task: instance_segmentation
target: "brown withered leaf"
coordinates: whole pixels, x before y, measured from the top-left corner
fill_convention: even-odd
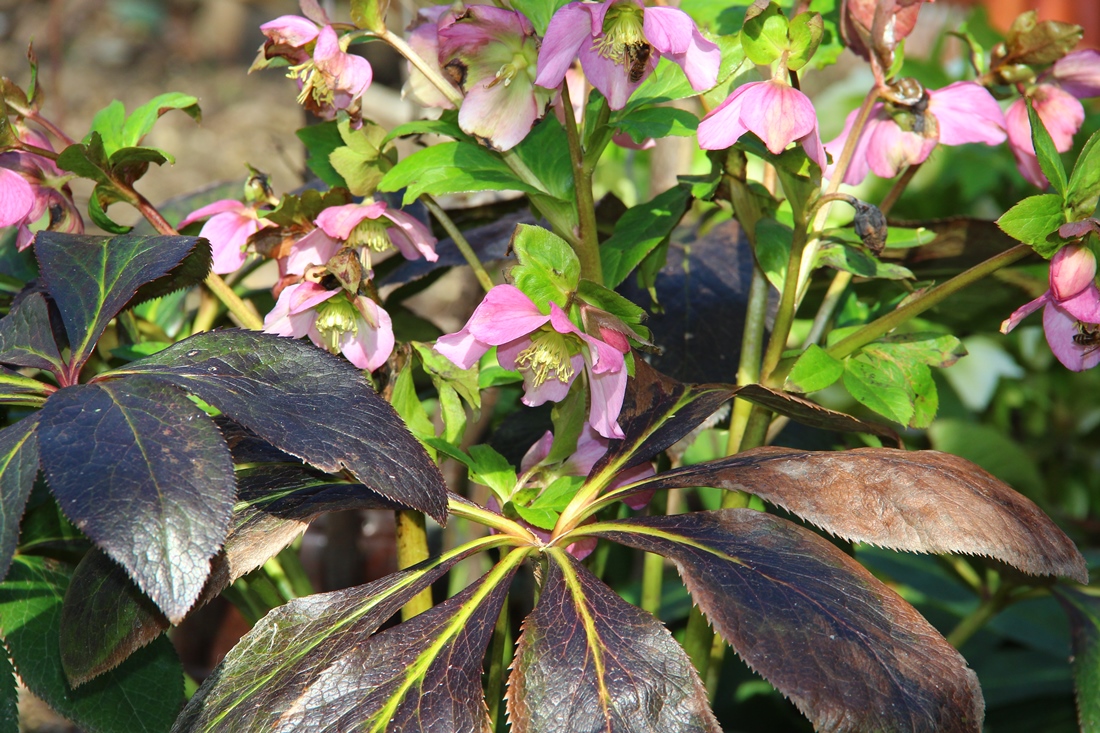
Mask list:
[[[373,492],[362,485],[333,478],[303,464],[266,464],[238,471],[238,501],[223,550],[211,560],[211,572],[194,607],[205,605],[236,579],[256,569],[287,546],[324,512],[348,509],[394,509],[402,506]],[[171,623],[132,582],[124,569],[99,550],[92,549],[77,565],[62,606],[60,643],[63,668],[72,686],[78,686],[113,668],[168,629]]]
[[[551,552],[537,607],[525,620],[509,682],[508,703],[509,718],[513,733],[573,733],[577,731],[660,731],[664,733],[717,733],[721,730],[710,711],[706,691],[685,652],[656,618],[623,600],[566,552]]]
[[[847,451],[806,451],[766,446],[731,457],[667,472],[638,488],[705,486],[744,491],[783,508],[839,537],[904,551],[979,555],[994,558],[1032,575],[1059,575],[1087,583],[1086,562],[1072,541],[1034,503],[977,466],[957,456],[936,451],[907,451],[885,448],[863,448]]]
[[[902,445],[900,436],[889,426],[857,418],[850,415],[826,408],[798,395],[757,384],[750,384],[739,389],[737,393],[738,397],[762,406],[805,425],[830,431],[845,432],[860,432],[874,434],[898,447]]]
[[[984,704],[976,676],[958,652],[908,603],[824,538],[778,517],[747,509],[724,510],[608,522],[592,526],[592,533],[629,546],[668,557],[676,564],[693,598],[716,629],[743,659],[793,702],[811,720],[817,730],[838,733],[874,731],[908,731],[934,733],[976,733],[981,730]]]

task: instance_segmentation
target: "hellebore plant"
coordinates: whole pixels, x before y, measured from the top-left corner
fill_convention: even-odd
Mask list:
[[[695,91],[704,91],[716,85],[720,56],[717,45],[703,37],[693,20],[680,9],[658,6],[646,7],[638,0],[606,0],[600,3],[570,2],[556,12],[548,27],[538,58],[538,73],[534,83],[552,89],[560,86],[574,60],[579,58],[585,75],[591,84],[603,94],[612,110],[622,109],[632,94],[653,71],[662,56],[680,65]]]
[[[160,209],[137,186],[149,167],[174,160],[141,140],[170,109],[200,117],[196,98],[167,92],[128,114],[117,101],[98,112],[88,131],[71,138],[44,114],[34,52],[27,90],[4,78],[0,159],[0,475],[0,733],[16,730],[16,680],[89,733],[266,731],[715,733],[741,724],[746,691],[760,701],[760,729],[787,729],[800,713],[818,730],[981,733],[988,714],[979,679],[1012,663],[1015,687],[1073,676],[1076,697],[1027,698],[1056,721],[1077,713],[1086,728],[1099,708],[1100,600],[1083,553],[1045,508],[1091,553],[1095,505],[1059,496],[1094,491],[1091,383],[1072,373],[1100,365],[1100,292],[1097,275],[1100,132],[1068,172],[1063,157],[1100,82],[1100,52],[1073,52],[1082,30],[1025,14],[993,50],[964,32],[973,68],[938,90],[894,76],[920,0],[750,4],[739,30],[698,2],[681,9],[629,0],[426,7],[404,37],[387,28],[387,3],[352,0],[347,23],[302,0],[302,14],[265,22],[259,67],[286,66],[301,89],[296,103],[321,119],[298,133],[315,181],[277,197],[255,170],[240,201],[201,193]],[[1032,254],[1049,259],[1048,289],[1001,324],[1006,333],[1041,306],[1048,345],[1065,369],[1037,376],[1039,358],[1021,358],[1036,379],[980,397],[966,376],[935,377],[960,359],[989,384],[979,353],[985,316],[1034,282],[1027,270],[988,277]],[[395,573],[315,594],[314,520],[329,512],[393,512]],[[211,672],[187,659],[198,686],[185,698],[183,665],[163,632],[222,595],[251,626]],[[410,64],[405,99],[433,111],[387,129],[362,102],[374,73],[350,43],[385,44]],[[818,127],[841,117],[806,80],[846,47],[870,63],[874,83],[838,138],[823,146]],[[972,450],[970,435],[1021,448],[1007,475],[1050,478],[1037,503],[951,450]],[[969,143],[1005,163],[906,190],[933,149]],[[1027,155],[1051,191],[1016,201],[1010,154]],[[689,139],[690,167],[662,190],[670,136]],[[66,184],[75,177],[91,186],[86,213],[108,235],[86,235]],[[896,181],[866,202],[837,190],[873,174]],[[933,309],[981,279],[987,308]],[[1020,707],[1002,694],[988,700],[992,728]],[[983,344],[1015,368],[1015,337]],[[841,200],[857,211],[852,226],[836,226],[829,207]],[[925,205],[952,218],[897,225]],[[144,220],[130,228],[106,213],[125,204]],[[939,390],[951,388],[952,420],[938,420]],[[328,551],[357,553],[330,531]],[[1005,207],[995,226],[973,216]],[[1028,612],[989,622],[1022,601]],[[944,148],[945,168],[964,157]]]

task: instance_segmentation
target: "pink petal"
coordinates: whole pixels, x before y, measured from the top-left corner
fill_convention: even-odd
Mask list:
[[[1065,300],[1053,301],[1060,309],[1065,311],[1079,321],[1092,324],[1100,323],[1100,292],[1094,283],[1090,283],[1086,288],[1072,297]]]
[[[323,265],[340,249],[341,243],[328,235],[318,227],[294,243],[284,265],[284,274],[302,276],[309,267]]]
[[[281,292],[273,310],[266,315],[264,322],[264,332],[286,337],[299,338],[307,334],[318,316],[312,306],[324,301],[339,291],[326,291],[313,283],[300,283],[286,288]]]
[[[521,460],[520,469],[521,473],[525,473],[545,460],[548,456],[552,447],[554,437],[552,432],[547,430],[527,451]]]
[[[395,342],[391,319],[388,313],[374,301],[359,295],[355,302],[361,316],[357,320],[357,330],[354,334],[349,331],[342,334],[339,343],[341,353],[357,368],[372,371],[385,364],[393,350]]]
[[[741,121],[741,112],[745,94],[749,91],[750,83],[739,87],[705,117],[698,126],[697,135],[700,147],[709,150],[722,150],[730,147],[749,130]]]
[[[463,369],[468,369],[478,362],[483,355],[488,351],[490,345],[476,339],[466,327],[455,333],[443,336],[438,338],[434,347],[436,351]]]
[[[524,139],[541,113],[532,84],[522,72],[514,78],[510,84],[496,83],[496,78],[484,77],[469,89],[459,111],[459,126],[465,132],[490,143],[492,148],[502,151],[509,150]]]
[[[308,282],[301,282],[289,302],[289,312],[291,316],[304,313],[311,312],[314,307],[340,293],[340,289],[329,290],[316,283]]]
[[[438,5],[420,9],[418,13],[419,23],[408,33],[407,42],[414,51],[457,91],[458,87],[450,83],[439,64],[439,53],[438,20],[452,8],[448,5]],[[402,90],[402,96],[422,106],[453,109],[454,105],[428,78],[414,68],[411,64],[407,64],[408,71],[407,80]]]
[[[385,202],[375,202],[368,204],[351,204],[329,207],[325,209],[319,214],[314,223],[329,236],[342,241],[346,241],[354,229],[365,219],[376,219],[384,213],[387,207]]]
[[[656,141],[652,138],[647,138],[641,143],[635,143],[630,135],[626,133],[618,133],[613,136],[612,142],[621,147],[634,150],[647,150],[656,147]]]
[[[936,118],[939,130],[939,142],[945,145],[960,145],[966,143],[984,143],[990,145],[999,145],[1006,140],[1005,118],[997,102],[985,87],[973,82],[961,81],[928,93],[930,98],[928,109]]]
[[[746,92],[741,111],[741,120],[748,129],[758,135],[773,154],[781,153],[791,142],[815,132],[817,127],[816,116],[812,103],[806,95],[788,85],[773,80],[745,85],[752,87]]]
[[[422,257],[431,263],[439,260],[434,248],[437,241],[424,224],[406,212],[399,210],[387,208],[383,213],[384,217],[390,220],[395,226],[387,230],[392,242],[407,259],[412,260]]]
[[[246,258],[244,248],[249,237],[261,228],[261,223],[253,216],[243,216],[233,211],[212,216],[202,227],[198,236],[207,238],[211,242],[213,258],[212,271],[218,275],[234,272],[242,266]]]
[[[668,52],[661,54],[681,67],[693,89],[697,91],[703,91],[713,88],[717,83],[717,77],[721,61],[721,52],[717,45],[705,38],[697,29],[693,27],[692,40],[685,51],[681,53]],[[661,8],[651,8],[646,11],[647,13]]]
[[[559,402],[566,397],[573,382],[584,366],[583,357],[578,354],[571,357],[572,374],[567,381],[563,382],[552,376],[539,385],[534,385],[534,376],[529,370],[521,370],[524,380],[524,395],[521,401],[527,406],[535,407],[548,402]]]
[[[511,285],[504,284],[492,287],[465,326],[476,339],[490,345],[502,345],[527,335],[540,328],[550,320],[550,316],[542,314],[537,307],[522,291]]]
[[[894,178],[903,167],[923,162],[935,147],[936,139],[925,137],[919,133],[904,131],[891,119],[885,119],[874,125],[871,130],[866,151],[869,166],[874,173],[883,178]]]
[[[1010,146],[1016,162],[1018,170],[1025,179],[1041,189],[1046,189],[1049,185],[1034,154]]]
[[[317,38],[321,29],[313,22],[300,16],[286,15],[260,25],[261,32],[275,43],[282,44],[295,48],[300,48]]]
[[[241,215],[250,215],[254,218],[257,216],[255,210],[239,201],[231,199],[226,199],[213,202],[190,213],[178,223],[177,229],[182,229],[194,222],[219,214],[231,212]]]
[[[1093,367],[1100,363],[1100,349],[1095,349],[1093,345],[1082,345],[1074,342],[1074,336],[1078,334],[1077,319],[1052,303],[1048,303],[1044,309],[1043,324],[1047,341],[1053,353],[1064,366],[1073,371],[1082,371]]]
[[[869,116],[854,150],[842,182],[849,185],[856,185],[862,182],[870,171],[867,153],[871,138],[871,134],[875,126],[882,123],[885,114],[883,105],[879,103],[873,105]],[[831,179],[835,174],[835,166],[840,158],[858,113],[858,108],[847,115],[844,127],[840,135],[824,145],[824,149],[831,155],[833,163],[825,169],[825,176]]]
[[[608,369],[597,373],[594,367],[589,369],[590,405],[589,422],[598,434],[611,439],[621,439],[625,437],[618,423],[618,419],[624,399],[627,382],[626,368]],[[622,355],[613,349],[609,349],[616,354],[622,359]]]
[[[645,73],[637,82],[630,82],[626,67],[599,54],[591,44],[583,44],[578,54],[585,74],[591,84],[603,94],[612,110],[623,109],[629,98],[656,65],[658,54],[651,54]]]
[[[578,2],[571,2],[557,11],[552,18],[549,24],[539,52],[535,84],[548,88],[557,88],[562,82],[568,70],[584,44],[592,45],[591,20],[589,7]]]
[[[657,50],[664,54],[684,54],[693,42],[693,34],[697,31],[694,21],[683,11],[675,8],[656,6],[645,8],[643,18],[643,32],[647,41]]]
[[[373,75],[371,66],[365,58],[347,53],[340,46],[339,38],[332,26],[326,25],[318,36],[313,58],[318,70],[326,76],[326,81],[331,89],[344,92],[352,99],[360,97],[370,85]]]
[[[0,168],[0,226],[6,227],[21,223],[28,215],[34,206],[36,197],[32,186],[19,174],[5,168]]]
[[[1093,49],[1085,49],[1068,54],[1054,63],[1051,72],[1061,88],[1078,99],[1100,96],[1100,51]]]
[[[1051,301],[1051,293],[1048,291],[1040,297],[1023,305],[1012,313],[1009,318],[1002,322],[1000,329],[1000,333],[1007,334],[1012,330],[1026,317]]]
[[[1077,245],[1067,245],[1059,250],[1052,258],[1049,272],[1050,288],[1057,301],[1064,301],[1080,293],[1093,283],[1097,269],[1096,258],[1088,248]]]
[[[1058,230],[1059,236],[1067,239],[1082,238],[1090,232],[1096,232],[1100,233],[1100,221],[1094,218],[1090,218],[1081,221],[1071,222],[1061,225]]]
[[[1058,152],[1067,152],[1072,146],[1074,136],[1084,121],[1085,113],[1080,101],[1068,93],[1056,87],[1041,84],[1031,93],[1035,109],[1051,137]]]

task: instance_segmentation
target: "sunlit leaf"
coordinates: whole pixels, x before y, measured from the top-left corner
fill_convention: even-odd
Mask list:
[[[272,611],[253,628],[230,653],[189,702],[173,728],[176,733],[195,731],[269,732],[277,725],[287,729],[399,731],[484,731],[487,712],[481,690],[482,657],[511,577],[524,553],[514,552],[478,583],[440,605],[400,625],[374,635],[381,624],[462,558],[501,541],[488,537],[445,556],[355,588],[298,599]]]
[[[577,731],[660,731],[664,733],[717,733],[721,730],[709,709],[706,691],[684,650],[656,618],[626,602],[565,552],[551,552],[538,604],[524,623],[510,677],[508,697],[509,717],[514,733],[573,733]]]
[[[658,195],[648,202],[633,207],[616,222],[614,233],[600,246],[600,253],[605,285],[612,287],[619,285],[642,260],[669,236],[682,217],[691,199],[690,188],[678,185]]]
[[[1087,583],[1086,563],[1074,544],[1035,504],[977,466],[956,456],[935,451],[906,451],[887,448],[863,448],[847,451],[804,451],[774,446],[750,450],[732,457],[666,472],[637,488],[708,486],[749,492],[845,539],[913,552],[958,553],[992,557],[1033,575],[1061,575]]]
[[[168,730],[183,700],[183,672],[170,642],[162,639],[137,653],[123,665],[75,691],[69,687],[62,672],[58,648],[58,637],[62,598],[70,576],[63,566],[45,558],[21,555],[14,560],[8,577],[0,586],[0,634],[11,653],[21,681],[53,709],[89,733],[162,733]]]
[[[212,561],[211,573],[195,605],[204,605],[237,579],[254,570],[290,544],[318,516],[325,512],[358,509],[393,509],[400,506],[357,483],[348,482],[299,464],[263,464],[238,471],[238,499],[223,549]],[[98,550],[90,551],[77,566],[63,603],[60,638],[62,664],[71,683],[79,685],[118,665],[136,650],[149,643],[169,627],[169,621],[134,584],[123,569]]]
[[[229,452],[215,425],[176,387],[145,378],[69,386],[52,395],[40,414],[38,432],[42,461],[49,484],[67,518],[128,570],[137,583],[171,619],[179,621],[196,599],[209,573],[209,560],[222,545],[230,515],[235,487]]]
[[[442,523],[446,516],[446,486],[438,469],[389,404],[377,395],[354,366],[303,341],[243,330],[228,330],[196,335],[147,358],[110,373],[116,375],[132,373],[146,374],[189,390],[276,447],[332,474],[345,469],[371,489],[410,507],[422,510]]]
[[[601,523],[586,528],[586,532],[671,558],[693,597],[715,628],[743,659],[796,705],[822,732],[909,731],[976,733],[981,730],[984,705],[976,677],[959,653],[905,601],[830,542],[785,520],[751,509],[725,510]]]
[[[35,432],[38,420],[33,414],[14,424],[0,429],[0,581],[5,577],[19,538],[20,526],[25,506],[38,472],[39,464],[38,440]]]

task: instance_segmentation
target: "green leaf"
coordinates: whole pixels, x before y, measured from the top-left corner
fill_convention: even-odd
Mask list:
[[[238,499],[223,550],[214,558],[209,579],[195,607],[210,601],[235,580],[256,569],[296,539],[317,516],[332,511],[363,509],[394,509],[400,506],[357,483],[323,474],[300,463],[263,463],[237,471]],[[131,581],[123,568],[95,548],[84,556],[74,573],[62,606],[60,641],[62,663],[68,680],[79,685],[113,668],[169,628],[169,621]],[[233,440],[240,429],[227,430]],[[239,460],[260,456],[237,456]]]
[[[457,141],[438,144],[417,152],[401,160],[381,180],[378,189],[389,193],[405,189],[403,205],[408,205],[422,193],[439,194],[489,190],[511,190],[537,194],[537,189],[519,180],[511,170],[497,155],[475,143]]]
[[[344,144],[331,152],[328,157],[329,163],[346,183],[353,196],[368,196],[373,195],[385,172],[392,166],[392,162],[384,152],[386,145],[387,134],[385,129],[367,121],[357,130],[350,129],[350,121],[338,122],[338,130]]]
[[[470,447],[469,452],[470,460],[468,464],[470,471],[470,480],[487,486],[494,490],[499,496],[506,497],[515,489],[517,482],[517,476],[514,468],[504,456],[488,445],[478,444]]]
[[[122,131],[120,148],[125,147],[137,146],[153,126],[159,117],[171,110],[179,110],[191,117],[197,122],[201,122],[201,111],[196,97],[176,92],[169,92],[160,95],[139,107],[127,118]],[[107,150],[111,152],[110,145]]]
[[[43,231],[36,238],[35,251],[48,292],[60,311],[72,351],[70,365],[79,366],[87,359],[108,323],[134,296],[140,287],[164,276],[178,266],[200,241],[196,237],[120,235],[112,238]]]
[[[1031,129],[1031,137],[1041,170],[1059,196],[1065,200],[1067,195],[1067,186],[1066,173],[1060,156],[1042,120],[1034,108],[1030,98],[1024,97]]]
[[[65,681],[60,662],[58,640],[62,598],[69,580],[69,573],[56,563],[42,557],[18,556],[13,563],[7,580],[0,585],[0,631],[10,651],[20,678],[28,688],[59,713],[90,733],[167,733],[183,700],[183,672],[170,642],[165,638],[139,651],[124,664],[95,681],[74,690]]]
[[[560,476],[552,482],[531,502],[530,506],[558,512],[563,511],[571,501],[585,481],[585,476]]]
[[[694,136],[700,119],[692,112],[675,107],[646,107],[631,111],[614,123],[620,131],[629,134],[634,143],[641,144],[648,138],[661,138],[671,136]]]
[[[570,0],[511,0],[510,7],[524,15],[531,23],[538,37],[544,37],[549,23],[554,13]]]
[[[305,147],[307,156],[306,165],[320,180],[332,187],[348,186],[345,180],[330,161],[330,155],[344,144],[336,121],[327,121],[298,129],[295,134]]]
[[[0,733],[20,733],[18,702],[18,691],[14,668],[5,648],[0,653]]]
[[[1087,578],[1086,563],[1074,544],[1034,503],[967,460],[939,451],[910,451],[887,448],[866,448],[844,451],[811,451],[774,447],[752,449],[732,457],[665,472],[637,486],[653,490],[701,486],[744,491],[757,496],[843,539],[909,552],[989,556],[1034,576],[1058,575],[1080,580]]]
[[[468,369],[461,369],[450,360],[435,351],[432,344],[417,342],[411,343],[421,361],[425,371],[437,387],[444,384],[449,386],[456,391],[459,396],[474,409],[480,409],[481,403],[481,394],[478,382],[478,370],[476,365]]]
[[[390,405],[380,398],[352,365],[305,342],[244,330],[226,330],[195,335],[154,355],[104,375],[147,374],[176,385],[192,393],[281,450],[332,474],[347,470],[367,487],[404,505],[423,511],[443,523],[446,517],[446,486],[436,466]]]
[[[787,385],[795,391],[806,393],[813,392],[829,386],[842,377],[844,370],[844,363],[829,355],[824,349],[812,343],[808,348],[796,361],[787,378]]]
[[[1070,622],[1073,653],[1072,662],[1079,724],[1082,733],[1097,733],[1100,729],[1100,599],[1069,586],[1057,585],[1052,587],[1052,593],[1061,604]]]
[[[350,14],[353,22],[357,27],[381,33],[386,31],[385,18],[389,5],[389,0],[351,0]]]
[[[760,65],[769,65],[779,59],[790,47],[788,36],[788,21],[777,3],[771,2],[763,10],[755,6],[748,12],[757,11],[755,15],[747,15],[741,31],[741,44],[747,57],[754,63]]]
[[[721,729],[710,710],[705,688],[685,652],[656,618],[628,603],[565,552],[551,551],[537,606],[524,622],[509,680],[508,711],[513,733],[573,733],[577,731],[660,731],[664,733],[718,733]]]
[[[818,251],[816,258],[816,266],[827,266],[854,274],[861,277],[897,280],[914,278],[913,274],[907,267],[882,261],[870,255],[861,248],[853,247],[843,243],[832,241],[824,241]]]
[[[488,718],[481,685],[482,658],[514,571],[527,554],[521,551],[512,552],[483,579],[439,605],[399,625],[375,634],[376,630],[408,600],[473,551],[504,543],[498,538],[483,538],[447,555],[356,588],[297,599],[268,613],[238,644],[186,705],[173,730],[177,733],[231,731],[257,733],[278,727],[349,728],[414,732],[486,730]]]
[[[462,131],[457,120],[457,114],[453,111],[444,111],[440,118],[434,120],[428,119],[414,120],[395,127],[387,136],[383,142],[388,143],[400,137],[429,134],[442,135],[454,138],[458,140],[471,141],[471,138]]]
[[[514,148],[514,152],[528,167],[545,187],[551,196],[568,203],[571,209],[575,209],[574,179],[568,141],[564,128],[553,115],[548,115],[535,125],[521,143]]]
[[[791,228],[772,218],[764,218],[757,222],[756,231],[756,256],[760,266],[768,280],[776,289],[782,292],[787,268],[789,264],[793,232]]]
[[[126,115],[123,103],[116,99],[100,110],[94,115],[89,134],[85,137],[84,142],[89,144],[93,139],[93,135],[98,135],[106,152],[106,156],[125,145],[123,135]]]
[[[1075,221],[1091,216],[1096,206],[1097,199],[1100,194],[1100,131],[1092,134],[1081,151],[1070,177],[1066,199],[1067,206],[1073,211]]]
[[[109,161],[102,138],[98,132],[93,132],[89,135],[86,143],[75,143],[62,150],[56,162],[60,168],[105,185],[111,185]]]
[[[1062,197],[1057,194],[1042,194],[1025,198],[1013,206],[995,222],[1005,233],[1021,242],[1031,245],[1042,256],[1049,259],[1064,243],[1057,233],[1058,228],[1066,222]]]
[[[411,360],[406,362],[394,381],[391,397],[391,403],[395,410],[412,433],[422,439],[436,438],[435,428],[416,392],[412,371],[413,364]]]
[[[562,239],[545,228],[520,223],[514,232],[510,246],[514,250],[519,264],[512,268],[511,277],[515,286],[525,293],[544,312],[549,312],[549,304],[553,302],[565,309],[578,288],[580,279],[580,263],[572,248]]]
[[[820,13],[814,12],[802,12],[792,19],[789,26],[789,32],[791,51],[788,58],[788,69],[797,71],[807,64],[815,54],[823,38],[825,28],[824,21]]]
[[[557,522],[560,516],[560,511],[551,510],[545,508],[528,506],[521,503],[513,503],[512,506],[521,519],[537,528],[549,531],[553,529]]]
[[[130,572],[136,583],[174,623],[180,621],[198,596],[209,572],[209,560],[223,544],[232,507],[235,485],[229,451],[213,422],[176,387],[139,376],[121,380],[66,387],[51,396],[40,414],[38,433],[43,466],[49,485],[68,518]]]
[[[684,186],[676,186],[665,191],[647,203],[634,206],[620,217],[611,236],[600,247],[601,262],[604,276],[604,285],[613,288],[621,284],[641,261],[667,239],[688,208],[691,198],[688,188]]]
[[[909,425],[914,416],[913,394],[905,374],[896,363],[871,358],[862,354],[846,360],[843,385],[856,400],[870,409],[902,425]]]
[[[19,539],[20,527],[26,503],[38,473],[39,463],[38,441],[35,430],[38,422],[37,415],[31,415],[14,424],[0,429],[0,581],[6,576]]]
[[[799,423],[827,431],[842,432],[861,432],[875,435],[897,446],[901,446],[901,440],[892,428],[875,422],[859,419],[847,414],[825,408],[803,397],[757,384],[749,384],[737,389],[737,397],[764,407],[781,415],[789,417]]]
[[[948,368],[967,352],[958,339],[950,334],[913,333],[888,336],[864,347],[859,358],[865,357],[873,364],[892,366],[883,368],[884,374],[891,379],[897,374],[892,367],[896,366],[903,378],[901,385],[908,391],[914,411],[908,423],[910,427],[927,428],[934,418],[938,407],[938,394],[928,365]]]
[[[35,292],[27,295],[13,305],[7,316],[0,320],[0,362],[20,366],[47,370],[59,374],[63,369],[62,359],[52,333],[47,303],[43,294]]]
[[[895,730],[980,731],[984,705],[978,681],[962,657],[915,609],[828,540],[775,516],[747,508],[600,523],[583,529],[588,533],[671,558],[693,597],[713,626],[744,660],[797,706],[819,730]]]
[[[642,83],[631,97],[624,109],[624,114],[629,114],[634,110],[645,106],[667,102],[685,98],[697,94],[679,66],[666,58],[662,58],[653,73]]]

